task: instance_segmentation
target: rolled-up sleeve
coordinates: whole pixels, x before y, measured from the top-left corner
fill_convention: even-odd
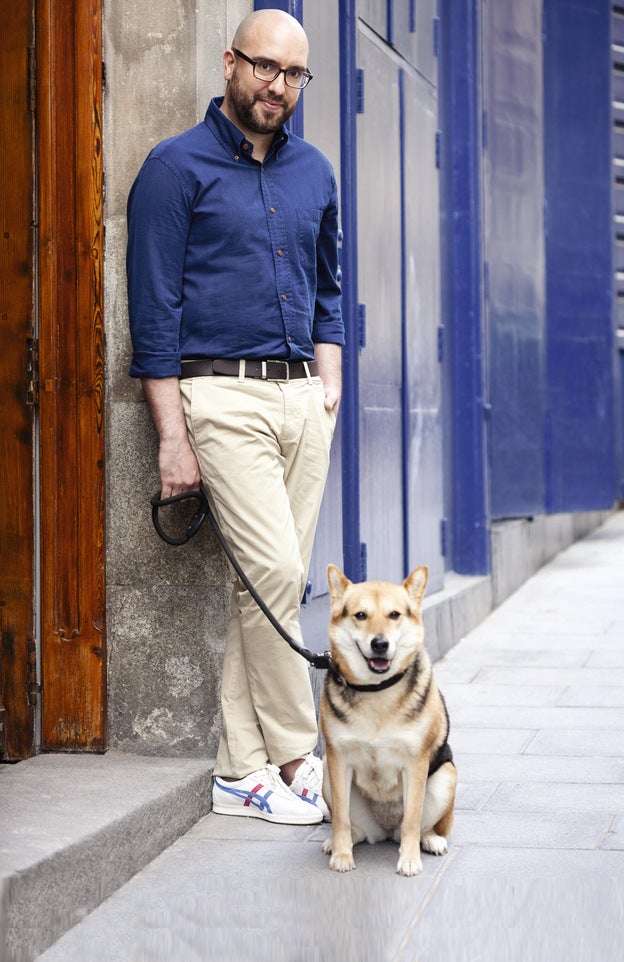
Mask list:
[[[135,181],[128,200],[128,241],[126,262],[128,289],[130,327],[133,349],[133,358],[129,374],[134,377],[161,378],[180,375],[180,335],[185,255],[191,219],[191,206],[185,190],[176,173],[159,158],[149,155]]]
[[[338,271],[338,201],[336,180],[332,175],[331,186],[331,197],[322,217],[317,244],[317,285],[315,311],[312,333],[312,338],[315,343],[327,343],[344,344],[344,327],[341,310],[341,290],[337,279]]]

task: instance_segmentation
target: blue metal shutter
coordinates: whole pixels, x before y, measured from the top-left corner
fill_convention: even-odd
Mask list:
[[[547,217],[546,221],[547,293],[548,407],[546,446],[547,474],[547,510],[553,512],[610,508],[615,498],[614,363],[612,298],[611,131],[609,31],[609,5],[591,0],[549,0],[545,5],[545,142]],[[624,153],[621,142],[616,153],[615,170],[624,176]],[[624,74],[615,70],[615,82],[624,101]],[[617,55],[619,63],[624,65],[624,46]],[[616,231],[616,254],[623,259]]]
[[[545,390],[543,195],[543,156],[541,0],[498,0],[482,5],[483,27],[484,114],[483,121],[483,167],[486,347],[491,417],[489,422],[490,498],[492,518],[536,514],[544,509],[545,489],[543,457]]]

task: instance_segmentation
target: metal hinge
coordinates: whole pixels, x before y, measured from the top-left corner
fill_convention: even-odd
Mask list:
[[[446,518],[442,518],[440,522],[440,549],[442,557],[446,557],[448,549],[448,523]]]
[[[360,302],[357,307],[358,329],[359,348],[363,350],[366,346],[366,305]]]
[[[26,351],[26,400],[28,404],[35,405],[39,403],[39,358],[38,339],[34,338],[27,338]]]
[[[361,67],[356,70],[356,113],[360,114],[364,113],[364,71]]]
[[[36,644],[33,638],[28,638],[27,643],[27,676],[26,689],[28,704],[31,706],[35,706],[37,702],[37,696],[41,694],[41,686],[37,680],[37,659]]]
[[[6,754],[6,709],[0,705],[0,759],[4,758]]]
[[[28,45],[28,108],[30,112],[34,113],[36,109],[37,76],[36,63],[36,50],[34,45]]]

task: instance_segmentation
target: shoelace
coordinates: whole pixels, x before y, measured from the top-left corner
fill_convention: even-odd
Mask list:
[[[282,779],[279,768],[273,764],[268,764],[265,770],[267,774],[265,781],[272,787],[274,791],[280,792],[282,794],[289,793],[290,789],[286,785]]]
[[[298,771],[293,780],[293,785],[300,783],[304,784],[320,795],[321,793],[322,779],[314,766],[306,760],[300,768],[304,772]],[[305,769],[303,765],[307,766]]]

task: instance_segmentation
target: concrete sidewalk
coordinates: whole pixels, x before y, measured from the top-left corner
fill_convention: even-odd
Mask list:
[[[50,962],[238,960],[305,962],[343,960],[430,960],[434,962],[538,962],[612,962],[621,957],[624,934],[624,514],[618,514],[592,535],[572,546],[534,576],[440,662],[436,672],[449,706],[459,779],[456,825],[447,857],[424,856],[424,875],[413,880],[395,876],[396,845],[356,848],[357,870],[344,877],[330,872],[319,847],[329,828],[302,829],[209,815],[41,957]]]
[[[329,827],[297,828],[208,814],[38,958],[46,962],[239,962],[253,958],[255,962],[383,962],[613,962],[621,957],[624,934],[624,513],[619,513],[588,537],[561,553],[489,616],[437,664],[437,678],[448,702],[459,781],[455,828],[447,857],[423,856],[424,875],[410,880],[395,875],[397,847],[390,843],[356,848],[356,871],[343,876],[331,872],[320,849]],[[189,765],[189,793],[196,808],[197,785],[205,785],[205,773]],[[171,818],[179,816],[176,799],[171,797]]]

